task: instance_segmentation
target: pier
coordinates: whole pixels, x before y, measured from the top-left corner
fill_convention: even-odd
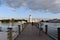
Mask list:
[[[0,0],[0,40],[60,40],[60,13],[59,15],[60,11],[60,0]]]
[[[14,39],[16,40],[54,40],[43,32],[42,31],[38,31],[40,30],[34,25],[33,26],[30,24],[28,24],[26,28],[25,28],[23,32],[20,33],[22,34],[17,35],[19,36]]]

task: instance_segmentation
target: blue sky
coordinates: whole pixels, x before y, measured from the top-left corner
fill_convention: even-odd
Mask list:
[[[29,18],[30,11],[29,10],[29,9],[24,8],[26,7],[21,7],[15,10],[15,11],[10,8],[10,7],[3,5],[1,5],[0,8],[0,19],[3,18]],[[60,14],[59,13],[57,14],[52,13],[48,12],[43,12],[39,11],[35,10],[37,11],[32,11],[31,14],[33,18],[60,18]]]

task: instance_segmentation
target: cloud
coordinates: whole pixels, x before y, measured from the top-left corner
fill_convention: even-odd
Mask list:
[[[24,6],[32,10],[40,10],[47,11],[48,10],[50,12],[56,13],[60,13],[60,0],[6,0],[5,3],[6,4],[11,7],[14,8],[19,8],[20,6]]]
[[[40,10],[47,11],[48,10],[50,12],[56,13],[60,13],[60,0],[29,0],[31,1],[27,2],[27,5],[30,9],[35,10]],[[26,0],[26,1],[27,1],[28,0]]]
[[[13,10],[11,11],[16,11],[16,9],[11,7],[9,7],[7,8]]]

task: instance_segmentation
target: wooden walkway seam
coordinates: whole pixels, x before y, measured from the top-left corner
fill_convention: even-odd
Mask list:
[[[54,40],[45,34],[46,33],[40,32],[40,36],[39,37],[39,32],[38,28],[34,27],[36,26],[31,26],[31,24],[28,24],[28,25],[21,34],[22,35],[20,35],[14,40]]]

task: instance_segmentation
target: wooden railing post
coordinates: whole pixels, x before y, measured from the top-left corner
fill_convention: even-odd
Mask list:
[[[58,40],[60,40],[60,28],[58,28]]]
[[[45,33],[47,34],[48,29],[48,25],[45,25]]]
[[[26,22],[25,24],[24,22],[24,29],[27,25]]]
[[[24,29],[24,24],[22,24],[22,29]]]
[[[8,28],[8,40],[12,40],[12,28]]]
[[[20,25],[18,25],[18,33],[21,34]]]
[[[40,23],[38,23],[38,28],[40,28]]]
[[[2,27],[0,27],[0,33],[2,31]]]
[[[25,26],[24,25],[26,24],[22,24],[22,31],[23,31]]]

